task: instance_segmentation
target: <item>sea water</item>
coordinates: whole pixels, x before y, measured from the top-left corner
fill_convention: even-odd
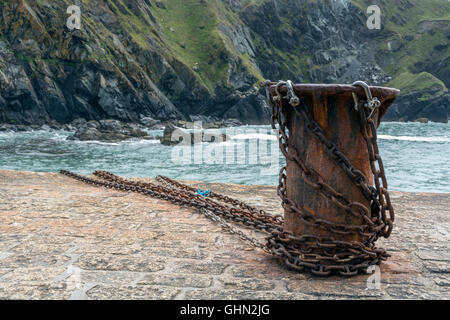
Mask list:
[[[152,177],[163,175],[178,179],[188,179],[212,182],[224,182],[254,185],[276,185],[278,181],[278,170],[286,162],[278,148],[276,137],[269,126],[244,126],[220,130],[230,135],[229,141],[218,143],[203,143],[194,147],[164,146],[156,140],[134,140],[115,143],[69,141],[65,139],[72,133],[60,131],[44,132],[46,131],[0,133],[0,169],[54,172],[64,169],[86,174],[98,170],[106,170],[128,177]],[[391,190],[418,192],[439,192],[450,193],[450,124],[432,123],[405,123],[387,122],[381,124],[378,132],[379,146],[389,184]],[[163,131],[149,131],[154,135],[161,135]]]

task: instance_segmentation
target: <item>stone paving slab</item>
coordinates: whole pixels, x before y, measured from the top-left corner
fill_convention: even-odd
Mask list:
[[[395,229],[390,239],[380,241],[379,246],[387,248],[393,256],[381,268],[381,289],[367,289],[368,274],[350,278],[337,277],[321,278],[290,270],[277,259],[251,247],[236,236],[222,232],[221,227],[189,208],[182,208],[164,201],[132,193],[127,193],[89,186],[58,174],[9,171],[0,171],[0,299],[450,299],[450,194],[436,194],[391,192],[396,211]],[[242,200],[273,213],[281,213],[280,201],[274,187],[200,183],[188,182],[202,189],[210,189]],[[245,229],[241,229],[263,239],[264,235]]]

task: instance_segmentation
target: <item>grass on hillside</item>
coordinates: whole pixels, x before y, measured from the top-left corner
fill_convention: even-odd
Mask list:
[[[162,0],[167,9],[163,9],[155,7],[153,13],[162,27],[166,39],[170,48],[178,59],[190,68],[195,71],[207,87],[212,91],[216,83],[224,82],[226,76],[228,67],[225,46],[216,27],[218,23],[217,17],[214,13],[210,1],[203,0]]]
[[[435,90],[438,91],[447,91],[445,84],[440,80],[431,74],[426,72],[422,72],[418,74],[413,74],[408,72],[404,72],[391,81],[388,86],[397,88],[401,90],[403,94],[406,94],[420,91],[430,91],[424,93],[430,95],[430,92]]]
[[[445,33],[438,28],[428,32],[419,32],[419,27],[421,23],[428,21],[450,21],[450,2],[447,0],[407,0],[413,5],[405,9],[403,6],[405,2],[399,1],[355,0],[350,0],[355,4],[365,13],[368,6],[375,4],[379,6],[381,10],[381,22],[384,27],[383,34],[373,40],[378,42],[381,36],[383,40],[380,44],[379,51],[388,53],[389,49],[389,43],[394,41],[401,44],[399,50],[389,53],[394,59],[395,63],[390,64],[383,67],[384,71],[394,76],[394,80],[389,84],[410,92],[429,88],[435,84],[446,86],[441,81],[431,74],[425,72],[414,74],[421,70],[416,70],[415,66],[423,62],[437,60],[442,60],[450,55],[450,50],[441,51],[435,50],[436,46],[447,43],[448,39]],[[407,76],[411,78],[407,82]]]

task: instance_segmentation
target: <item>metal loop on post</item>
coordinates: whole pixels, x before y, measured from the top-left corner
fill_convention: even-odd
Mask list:
[[[357,81],[352,84],[352,85],[362,87],[364,90],[366,95],[367,101],[364,106],[368,108],[370,111],[369,117],[368,115],[367,120],[371,119],[375,112],[381,105],[381,103],[377,97],[373,97],[369,87],[368,84],[362,81]],[[355,103],[355,110],[358,110],[359,106],[357,95],[354,93],[352,93]]]
[[[357,81],[352,84],[354,86],[359,86],[363,88],[365,92],[367,99],[367,101],[371,101],[373,99],[372,94],[370,90],[370,88],[367,83],[366,83],[362,81]]]
[[[296,96],[294,91],[292,82],[291,80],[287,80],[286,84],[288,91],[288,95],[290,99],[289,103],[290,103],[291,106],[296,107],[300,104],[300,100],[298,96]]]
[[[283,81],[279,80],[275,88],[276,96],[272,99],[280,101],[284,98],[289,99],[289,104],[294,107],[296,107],[300,105],[300,101],[299,97],[295,94],[292,81],[291,80]],[[287,89],[287,96],[283,97],[279,91],[279,88],[283,85],[285,85]],[[268,90],[268,81],[264,82],[265,86],[266,84],[266,90]]]
[[[282,98],[283,98],[280,92],[279,91],[280,86],[282,85],[286,85],[286,82],[282,81],[279,81],[276,86],[275,89],[275,91],[277,95],[277,96],[273,98],[276,100],[280,100],[280,102]]]

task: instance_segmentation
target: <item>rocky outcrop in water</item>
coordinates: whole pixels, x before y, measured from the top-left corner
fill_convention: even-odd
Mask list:
[[[378,3],[383,11],[389,11],[390,17],[383,22],[381,30],[369,30],[366,26],[366,4],[363,0],[315,1],[297,0],[227,1],[184,0],[182,7],[177,1],[165,0],[96,1],[84,2],[73,0],[82,10],[82,30],[69,30],[66,25],[68,5],[63,1],[0,0],[0,122],[16,125],[41,125],[55,121],[63,125],[81,117],[86,120],[116,119],[127,122],[141,123],[174,120],[191,120],[192,116],[219,119],[237,118],[243,123],[254,124],[269,123],[270,110],[261,91],[255,85],[262,79],[289,79],[299,82],[351,83],[355,80],[363,80],[373,85],[391,85],[402,89],[414,87],[413,95],[406,97],[389,112],[386,119],[407,120],[424,116],[442,121],[449,116],[448,91],[450,70],[448,41],[450,34],[448,21],[444,17],[449,3],[444,0],[433,0],[425,5],[421,0],[403,0],[389,6],[384,2]],[[425,95],[437,83],[441,89],[440,95]],[[420,81],[422,73],[428,74],[431,81]],[[413,84],[405,82],[404,78],[412,79]]]
[[[183,145],[187,146],[192,145],[203,142],[216,143],[224,142],[230,139],[227,135],[217,132],[205,132],[201,130],[203,128],[196,128],[195,132],[188,131],[183,128],[177,127],[172,124],[168,124],[164,130],[163,135],[160,139],[161,144],[170,146],[175,145]]]
[[[117,142],[134,138],[139,138],[154,139],[149,134],[136,126],[128,125],[116,120],[101,120],[99,121],[90,121],[80,126],[72,136],[68,137],[68,140],[89,141]]]
[[[434,97],[423,99],[422,97],[423,93],[419,92],[399,97],[399,98],[386,115],[384,121],[413,121],[425,119],[429,121],[447,123],[450,118],[450,94],[446,93],[440,94]],[[423,120],[418,122],[424,122]]]

